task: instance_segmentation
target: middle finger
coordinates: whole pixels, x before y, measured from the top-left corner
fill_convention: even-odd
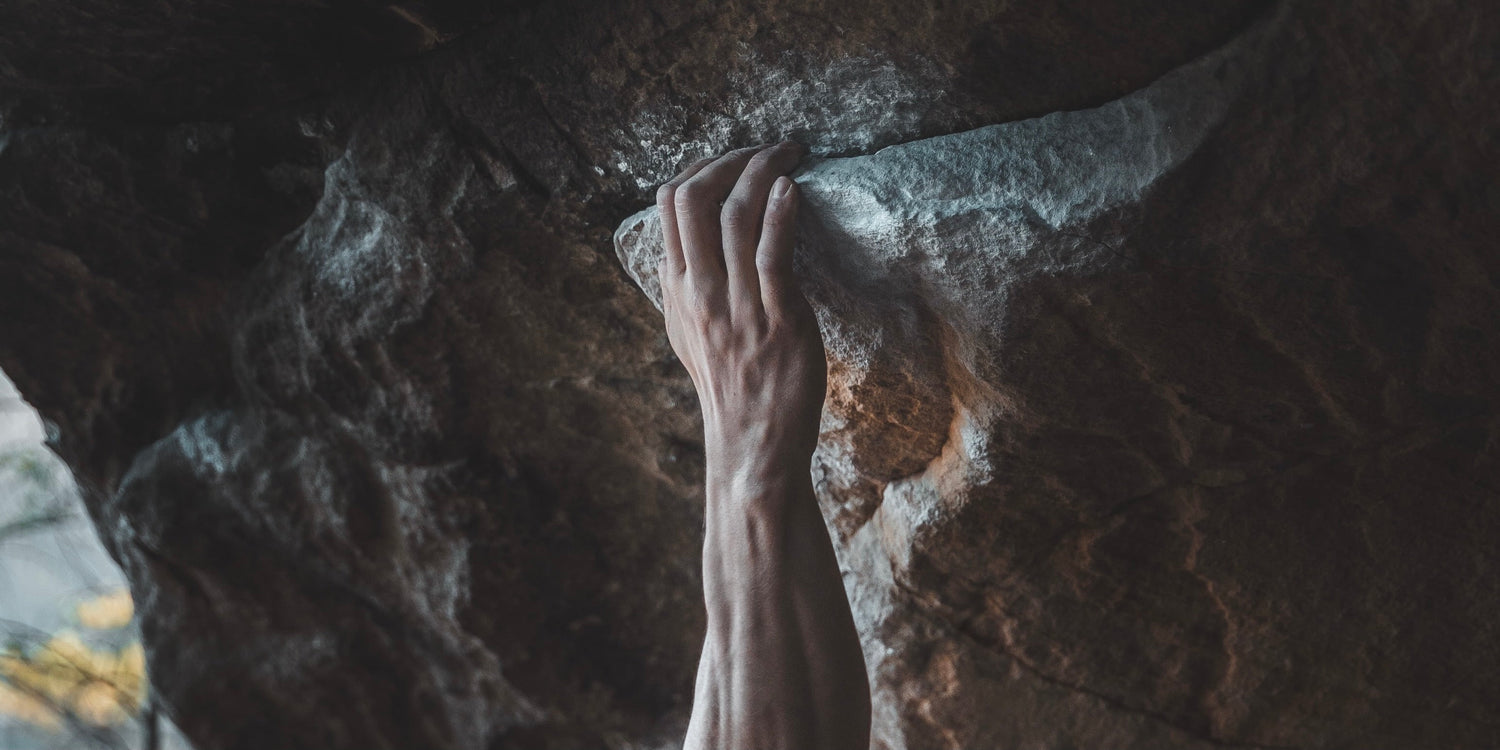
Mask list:
[[[721,227],[731,307],[738,314],[759,313],[761,305],[759,278],[755,262],[760,233],[772,185],[778,177],[791,171],[803,157],[804,149],[799,144],[788,141],[759,152],[749,160],[723,207],[721,219]]]
[[[683,249],[687,276],[697,282],[718,286],[724,282],[726,274],[720,225],[720,204],[727,198],[751,157],[763,147],[756,146],[730,152],[700,170],[675,191],[676,216]]]

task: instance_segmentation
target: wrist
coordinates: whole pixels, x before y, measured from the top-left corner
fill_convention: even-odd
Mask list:
[[[742,466],[719,469],[709,467],[705,479],[705,490],[708,502],[715,505],[761,505],[778,502],[811,490],[810,459],[802,462],[780,462],[773,466]]]
[[[818,513],[809,464],[793,468],[788,464],[780,464],[780,469],[744,470],[732,474],[711,472],[706,479],[706,502],[705,509],[708,539],[716,540],[721,552],[734,538],[761,539],[762,552],[778,549],[784,534],[796,518],[809,511],[816,517]],[[746,550],[744,554],[753,556],[754,550]]]
[[[708,501],[713,504],[766,504],[811,491],[811,472],[812,446],[802,447],[784,443],[772,446],[760,445],[747,445],[742,442],[710,441],[706,446],[705,488]]]

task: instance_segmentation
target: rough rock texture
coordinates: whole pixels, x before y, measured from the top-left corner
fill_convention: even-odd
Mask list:
[[[60,121],[149,122],[214,119],[268,110],[299,98],[328,93],[370,66],[413,56],[456,37],[469,26],[510,9],[536,5],[535,0],[400,0],[386,4],[359,0],[272,0],[264,2],[199,2],[192,0],[158,0],[149,4],[101,0],[80,0],[64,3],[18,0],[0,6],[0,71],[6,93],[0,112],[17,124],[46,124]]]
[[[935,747],[1252,745],[1256,746],[1417,745],[1446,736],[1477,744],[1497,727],[1482,707],[1498,699],[1492,625],[1454,613],[1500,593],[1486,540],[1495,530],[1493,417],[1472,395],[1496,384],[1495,356],[1444,339],[1431,325],[1477,330],[1497,315],[1492,275],[1478,274],[1446,294],[1450,311],[1416,330],[1406,315],[1432,321],[1439,297],[1417,251],[1438,237],[1380,238],[1366,227],[1340,230],[1321,254],[1274,258],[1287,239],[1241,222],[1274,219],[1182,195],[1203,188],[1201,169],[1242,190],[1256,177],[1201,155],[1185,174],[1176,174],[1247,85],[1260,97],[1277,84],[1281,14],[1224,48],[1104,106],[887,147],[873,155],[822,161],[798,173],[807,205],[797,260],[809,296],[818,307],[833,374],[818,463],[824,509],[838,532],[878,697],[877,735],[893,746]],[[653,207],[622,223],[616,250],[637,283],[659,304],[660,223]],[[1406,535],[1432,513],[1433,493],[1462,497],[1464,531],[1443,532],[1442,553]],[[1401,657],[1399,643],[1435,643],[1453,638],[1443,656]],[[1395,592],[1453,588],[1436,610]],[[1494,264],[1476,235],[1464,262],[1444,252],[1442,263]],[[1440,718],[1416,718],[1435,692],[1455,701]],[[1434,468],[1434,452],[1463,452],[1459,466]],[[1233,124],[1205,148],[1229,150]],[[1000,705],[1026,709],[974,721]]]
[[[161,3],[137,17],[125,3],[92,0],[88,6],[7,5],[0,22],[0,365],[58,429],[104,537],[133,579],[158,692],[199,747],[663,748],[680,740],[702,624],[697,573],[702,452],[692,389],[667,347],[656,312],[616,261],[610,232],[691,157],[792,134],[828,158],[802,177],[817,198],[802,255],[833,356],[834,386],[815,471],[856,604],[877,690],[877,747],[1485,747],[1500,733],[1496,602],[1500,277],[1496,134],[1500,18],[1483,3],[1381,0],[1287,3],[1070,2],[943,4],[797,2],[758,8],[712,3]]]
[[[1264,66],[1268,38],[1284,23],[1283,13],[1245,33],[1224,48],[1175,70],[1143,89],[1093,109],[1065,112],[890,146],[866,156],[807,161],[795,174],[808,204],[800,231],[799,273],[819,310],[833,377],[822,442],[828,471],[869,487],[920,473],[949,441],[956,407],[991,421],[1003,406],[978,395],[1004,383],[987,371],[1002,353],[1013,290],[1051,277],[1096,275],[1129,266],[1130,259],[1118,249],[1135,230],[1128,208],[1197,149],[1250,78]],[[664,252],[659,218],[654,206],[626,219],[615,232],[615,245],[621,264],[659,309],[662,302],[657,270]],[[845,533],[867,522],[877,500],[848,504],[850,485],[833,493]],[[976,403],[955,405],[953,377],[967,381]]]

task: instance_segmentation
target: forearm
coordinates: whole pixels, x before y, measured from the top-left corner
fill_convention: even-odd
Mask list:
[[[793,143],[746,149],[696,163],[657,191],[665,251],[659,269],[667,336],[693,381],[704,414],[707,500],[703,569],[708,625],[686,745],[689,750],[867,750],[870,728],[869,691],[859,642],[829,537],[812,492],[809,468],[826,389],[826,359],[814,312],[796,285],[793,264],[798,193],[788,176],[804,151]]]
[[[777,458],[738,472],[718,472],[710,465],[703,566],[708,625],[687,745],[688,750],[788,749],[863,750],[868,747],[869,691],[861,649],[826,527],[817,508],[806,460]]]

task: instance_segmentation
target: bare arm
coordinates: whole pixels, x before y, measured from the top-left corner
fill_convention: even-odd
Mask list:
[[[786,175],[802,156],[802,147],[788,143],[762,150],[746,149],[696,164],[657,193],[667,249],[660,271],[668,336],[693,379],[703,410],[707,459],[707,498],[703,572],[708,624],[686,744],[687,750],[867,750],[870,730],[869,688],[860,646],[827,531],[817,507],[808,471],[827,380],[823,346],[811,309],[797,289],[791,268],[798,189]]]

